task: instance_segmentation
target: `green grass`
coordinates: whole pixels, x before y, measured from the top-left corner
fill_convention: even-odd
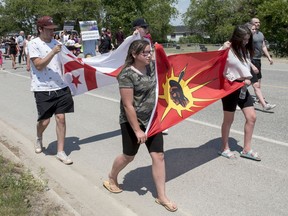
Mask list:
[[[176,47],[170,47],[168,48],[164,46],[164,49],[167,54],[174,54],[183,53],[198,52],[202,52],[198,44],[190,44],[190,46],[189,46],[186,44],[179,44],[180,48],[181,49],[176,49]],[[205,46],[207,49],[207,51],[214,51],[219,49],[221,47],[217,45],[205,44]]]
[[[44,190],[44,184],[38,180],[34,178],[32,174],[28,171],[24,169],[22,165],[15,164],[4,158],[0,154],[0,215],[11,216],[17,216],[21,215],[22,216],[29,215],[30,211],[31,204],[30,203],[30,199],[35,193],[40,192]]]

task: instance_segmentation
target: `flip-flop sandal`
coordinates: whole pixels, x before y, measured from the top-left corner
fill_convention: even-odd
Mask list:
[[[244,158],[246,158],[257,161],[261,161],[261,159],[257,152],[255,152],[251,149],[249,152],[245,153],[242,151],[240,152],[240,156]]]
[[[219,155],[229,159],[235,159],[236,157],[236,156],[230,149],[226,149],[226,150],[222,152],[220,150],[218,153]]]
[[[178,210],[177,206],[175,209],[173,206],[174,203],[170,202],[165,203],[161,202],[160,201],[157,197],[155,200],[155,202],[160,205],[161,205],[167,209],[168,211],[173,212],[177,211]]]
[[[109,181],[105,181],[104,180],[103,185],[106,189],[112,193],[121,193],[123,190],[119,188],[119,187],[115,185],[111,185]]]

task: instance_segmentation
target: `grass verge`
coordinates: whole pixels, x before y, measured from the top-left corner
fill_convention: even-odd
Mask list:
[[[35,193],[42,193],[45,187],[43,183],[33,177],[33,176],[29,171],[25,171],[24,167],[20,164],[16,164],[11,162],[0,155],[0,215],[28,215],[30,214],[32,197],[35,197]]]

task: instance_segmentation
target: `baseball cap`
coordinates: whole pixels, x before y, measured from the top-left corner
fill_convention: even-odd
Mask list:
[[[132,24],[133,27],[139,26],[142,27],[148,27],[149,26],[143,18],[139,18],[135,20],[134,20]]]
[[[54,29],[58,27],[58,26],[54,24],[52,17],[48,16],[44,16],[40,18],[37,21],[37,26],[40,27],[46,28],[49,29]]]

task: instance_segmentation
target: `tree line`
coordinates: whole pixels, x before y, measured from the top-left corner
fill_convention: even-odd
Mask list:
[[[2,0],[0,3],[0,35],[4,35],[9,32],[18,32],[23,29],[26,33],[32,33],[35,29],[35,22],[37,18],[43,15],[48,15],[53,17],[55,23],[59,24],[59,29],[63,29],[64,21],[69,20],[81,21],[90,20],[96,20],[99,28],[108,27],[114,32],[120,25],[126,35],[132,34],[132,29],[131,24],[134,19],[141,17],[146,19],[150,26],[150,32],[154,41],[161,42],[166,42],[166,35],[173,32],[173,28],[169,23],[171,19],[177,17],[178,11],[173,5],[180,0],[147,0],[143,1],[135,0],[50,0]],[[230,38],[235,25],[244,24],[254,17],[258,17],[261,22],[261,30],[271,45],[270,47],[277,56],[288,56],[288,7],[287,0],[191,0],[186,12],[183,17],[185,25],[193,32],[195,37],[202,38],[209,38],[209,43],[222,43]],[[79,26],[76,26],[76,30],[79,30]]]
[[[261,24],[260,29],[263,33],[270,44],[270,49],[272,49],[276,55],[281,57],[288,56],[288,4],[287,0],[209,0],[191,0],[190,5],[184,17],[184,22],[196,35],[209,36],[210,43],[221,43],[229,39],[233,30],[236,25],[243,24],[250,21],[254,17],[260,18]]]

